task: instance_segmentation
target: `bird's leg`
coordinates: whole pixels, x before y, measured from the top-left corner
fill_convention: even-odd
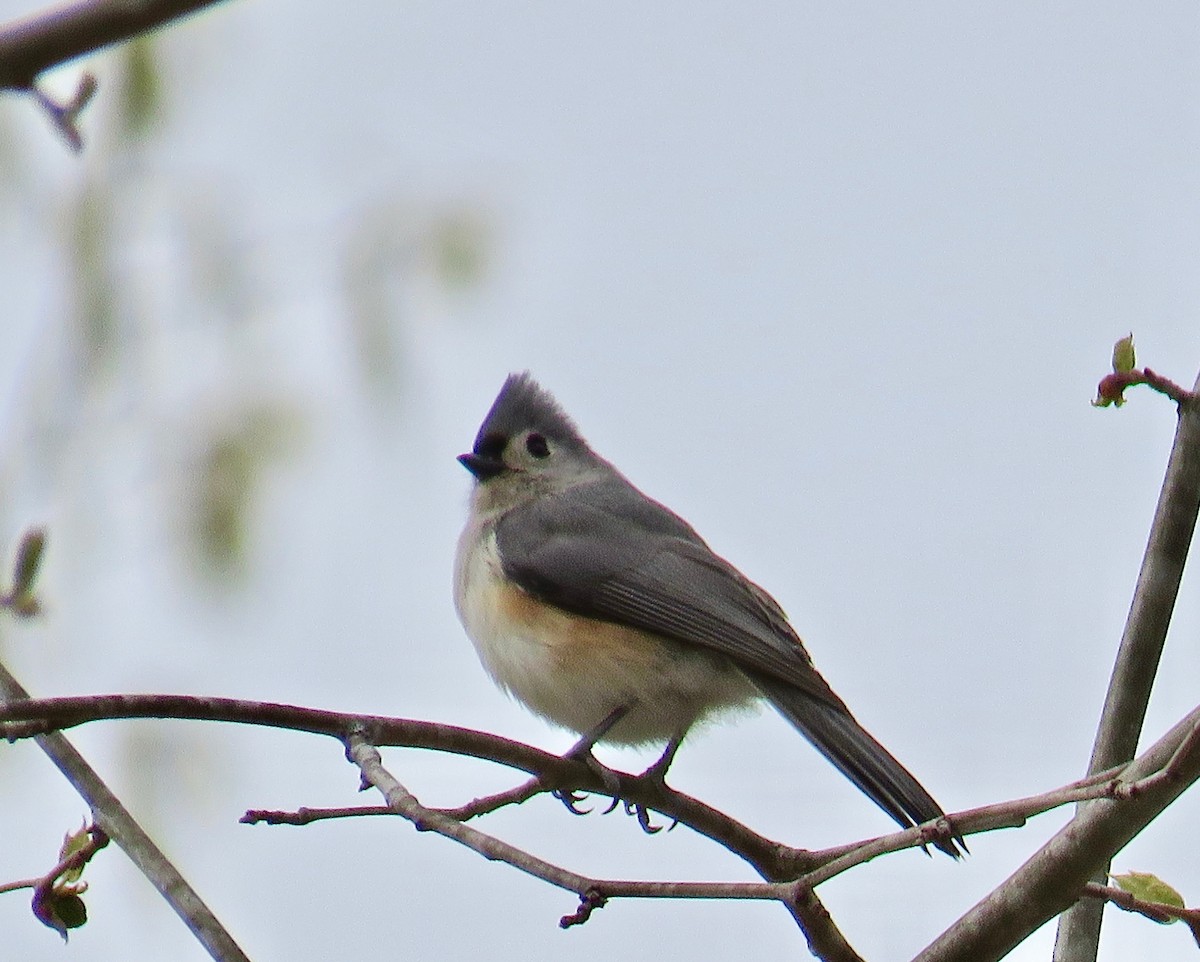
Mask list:
[[[666,789],[665,776],[687,732],[685,728],[669,740],[661,756],[638,777],[639,781],[651,784],[661,791]],[[625,802],[627,813],[636,816],[641,827],[647,834],[654,834],[661,830],[662,826],[655,826],[650,822],[649,811],[643,804]],[[678,822],[676,818],[667,829],[673,829]]]
[[[642,780],[649,781],[665,789],[665,776],[677,752],[686,733],[686,730],[672,737],[668,742],[661,756],[638,777]]]
[[[592,748],[620,721],[625,717],[634,706],[633,701],[618,706],[596,725],[582,734],[580,740],[563,756],[575,760],[586,761],[587,757],[591,755]]]
[[[617,774],[597,760],[592,751],[593,747],[618,723],[634,708],[634,702],[629,702],[614,709],[597,724],[582,734],[581,738],[564,754],[563,758],[583,762],[601,780],[608,794],[613,796],[615,806],[619,797],[620,782]],[[570,790],[555,790],[551,793],[562,802],[572,813],[582,815],[589,811],[578,807],[584,795]]]

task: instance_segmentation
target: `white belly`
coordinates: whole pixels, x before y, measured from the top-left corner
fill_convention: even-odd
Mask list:
[[[714,711],[745,705],[757,699],[757,692],[731,662],[705,650],[599,620],[582,618],[542,603],[507,583],[502,573],[494,532],[487,528],[485,537],[469,526],[460,539],[456,561],[455,598],[459,616],[483,664],[497,684],[537,714],[562,727],[583,734],[621,705],[636,706],[603,740],[623,744],[663,742],[686,731],[695,721]]]

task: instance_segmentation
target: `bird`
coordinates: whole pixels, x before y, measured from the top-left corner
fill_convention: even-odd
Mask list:
[[[582,736],[569,755],[594,762],[591,750],[597,743],[632,746],[666,745],[661,757],[646,773],[663,779],[685,735],[697,724],[766,700],[844,775],[904,829],[946,816],[943,809],[916,778],[863,728],[823,678],[779,603],[711,548],[686,520],[637,489],[616,467],[593,451],[555,398],[526,371],[508,376],[476,435],[471,450],[457,458],[474,478],[467,520],[457,544],[454,578],[455,609],[484,667],[498,686],[541,718]],[[966,844],[942,834],[932,844],[958,859]]]

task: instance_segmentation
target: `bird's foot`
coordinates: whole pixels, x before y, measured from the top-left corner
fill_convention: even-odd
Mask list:
[[[593,810],[589,807],[580,807],[587,794],[570,790],[554,789],[550,794],[564,805],[572,814],[580,816],[588,814]]]
[[[603,785],[604,793],[612,796],[612,804],[605,810],[604,815],[613,810],[620,800],[620,774],[604,765],[592,754],[591,745],[582,740],[562,756],[566,759],[584,763]],[[561,802],[568,810],[577,815],[583,815],[591,812],[592,808],[583,808],[580,804],[586,797],[586,793],[569,790],[555,790],[550,793]]]
[[[647,786],[657,794],[665,794],[670,791],[665,781],[666,774],[673,760],[681,739],[673,739],[659,758],[635,779],[640,786]],[[650,816],[651,810],[643,803],[624,801],[626,814],[636,817],[642,830],[648,834],[655,834],[665,827],[668,831],[673,830],[678,823],[678,819],[674,819],[666,826],[653,824]]]
[[[636,817],[640,828],[647,834],[656,834],[665,828],[670,832],[678,823],[678,819],[673,819],[670,825],[657,825],[652,822],[651,817],[652,809],[641,803],[621,799],[626,815]],[[612,811],[616,806],[616,800],[607,811]]]

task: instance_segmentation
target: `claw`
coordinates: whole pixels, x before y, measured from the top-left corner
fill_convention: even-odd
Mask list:
[[[674,828],[679,820],[673,820],[671,826],[654,825],[651,819],[652,810],[640,803],[628,801],[622,801],[626,815],[636,818],[641,829],[647,834],[656,834],[665,828],[669,830]]]
[[[650,816],[650,810],[644,806],[639,804],[633,804],[633,811],[637,818],[638,823],[645,834],[656,834],[663,829],[663,825],[656,825],[652,824]]]
[[[554,790],[550,794],[558,800],[573,814],[578,816],[582,816],[590,813],[593,809],[580,807],[580,803],[587,797],[585,793],[576,792],[571,790]]]
[[[665,775],[672,762],[682,736],[671,740],[663,754],[658,760],[637,777],[638,781],[652,785],[661,792],[669,791],[665,781]],[[625,801],[624,806],[627,815],[636,817],[640,827],[646,834],[655,834],[666,828],[669,832],[679,824],[678,818],[673,818],[669,825],[655,825],[651,820],[651,809],[639,803]]]
[[[603,814],[606,814],[614,809],[620,798],[620,777],[617,772],[605,766],[596,759],[589,747],[577,746],[563,756],[583,763],[599,778],[604,788],[604,794],[612,796],[613,801]],[[551,794],[560,801],[574,814],[583,815],[591,812],[592,808],[581,808],[580,804],[588,794],[569,790],[555,790]]]

